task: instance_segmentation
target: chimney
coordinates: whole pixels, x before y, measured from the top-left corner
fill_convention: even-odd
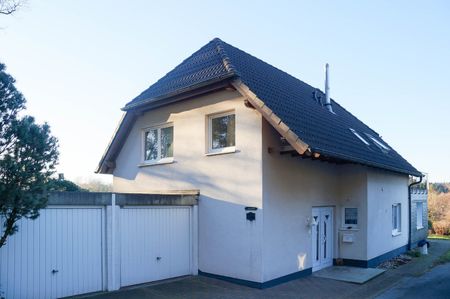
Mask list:
[[[64,180],[64,173],[59,173],[58,176],[59,181],[60,180]]]
[[[330,99],[329,90],[329,65],[330,64],[326,63],[325,68],[325,102],[324,106],[331,112],[333,113],[333,111]]]

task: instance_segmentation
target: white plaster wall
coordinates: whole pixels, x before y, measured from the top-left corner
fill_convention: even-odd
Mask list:
[[[408,176],[385,171],[372,169],[368,174],[368,243],[368,259],[371,259],[407,244],[408,240]],[[392,236],[392,204],[401,202],[401,234],[396,236]]]
[[[279,154],[279,134],[254,110],[245,107],[242,97],[235,91],[223,91],[157,109],[146,113],[138,119],[117,159],[114,174],[114,192],[143,192],[169,190],[199,189],[201,193],[199,204],[199,269],[205,272],[258,282],[262,282],[307,269],[312,267],[311,249],[311,234],[306,221],[311,217],[312,207],[321,206],[330,206],[334,208],[334,258],[367,260],[404,245],[407,241],[407,177],[352,164],[338,165]],[[141,161],[141,133],[143,128],[172,121],[174,125],[174,164],[138,167]],[[206,115],[230,110],[236,110],[236,153],[206,157]],[[349,231],[341,226],[342,207],[357,207],[359,215],[358,229]],[[391,204],[399,200],[402,204],[402,235],[395,237],[391,236]],[[250,222],[245,219],[245,206],[257,207],[256,221]],[[343,231],[353,234],[354,242],[350,244],[341,242]],[[269,146],[276,152],[268,153]]]
[[[236,91],[224,91],[181,102],[147,112],[136,121],[116,161],[116,168],[114,172],[114,192],[150,192],[148,191],[199,189],[201,193],[199,201],[199,269],[205,272],[242,279],[260,282],[262,278],[262,231],[263,215],[261,210],[257,210],[256,221],[250,222],[245,219],[245,206],[262,208],[262,195],[261,128],[262,118],[255,110],[245,107],[243,98]],[[141,133],[143,128],[172,121],[174,125],[174,164],[137,167],[141,160]],[[206,118],[208,114],[236,110],[236,153],[211,156],[206,156]]]
[[[280,136],[267,122],[263,120],[263,210],[264,216],[263,239],[263,269],[265,281],[307,269],[312,267],[312,245],[311,232],[307,223],[312,213],[312,207],[323,206],[331,206],[334,210],[334,236],[333,241],[334,257],[366,260],[367,254],[367,167],[352,165],[339,165],[305,159],[288,155],[280,155],[278,151],[280,144],[279,140]],[[341,212],[343,206],[358,207],[360,223],[358,229],[345,232],[354,234],[354,243],[344,245],[340,244],[341,220]],[[272,153],[267,152],[269,147],[273,149]]]
[[[346,259],[367,260],[367,229],[368,225],[367,218],[368,213],[367,208],[367,168],[362,166],[354,165],[351,164],[339,166],[339,177],[338,181],[339,187],[339,204],[337,209],[337,213],[339,217],[338,238],[336,244],[338,248],[336,257]],[[344,226],[343,217],[343,210],[345,207],[352,208],[358,208],[358,223],[355,228],[349,229]],[[343,234],[351,235],[354,238],[352,243],[342,242]]]

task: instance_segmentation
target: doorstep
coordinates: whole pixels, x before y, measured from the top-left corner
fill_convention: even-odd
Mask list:
[[[372,279],[384,273],[386,271],[382,269],[370,268],[364,268],[345,266],[332,266],[313,273],[313,276],[317,277],[330,279],[347,282],[355,283],[359,284],[363,284]]]

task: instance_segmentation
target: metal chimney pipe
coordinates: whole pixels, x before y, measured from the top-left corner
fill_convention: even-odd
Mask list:
[[[333,112],[329,94],[329,64],[327,63],[326,62],[325,69],[325,107],[331,112]]]

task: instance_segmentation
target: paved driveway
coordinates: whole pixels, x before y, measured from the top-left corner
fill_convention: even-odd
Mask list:
[[[394,287],[385,292],[376,298],[379,299],[416,298],[425,298],[429,299],[434,298],[450,298],[450,263],[441,265],[434,268],[430,271],[423,275],[418,277],[405,277]]]
[[[420,282],[425,278],[428,284],[434,285],[444,292],[449,289],[445,289],[450,283],[450,264],[437,267],[422,277],[418,277],[426,272],[435,260],[450,248],[450,241],[433,241],[429,251],[429,255],[414,259],[413,261],[396,269],[386,271],[385,273],[362,285],[343,282],[311,276],[292,281],[267,289],[262,290],[250,288],[210,278],[198,276],[194,277],[191,276],[167,282],[132,288],[128,288],[113,292],[88,296],[84,298],[99,299],[110,298],[114,299],[153,298],[159,299],[176,298],[212,299],[216,298],[225,299],[246,298],[250,299],[281,298],[374,298],[384,291],[394,287],[391,293],[384,293],[382,298],[408,298],[410,293],[417,294],[409,291],[407,286],[403,288],[403,284],[412,286]],[[428,293],[423,293],[427,295],[420,298],[441,298],[433,297]],[[441,276],[446,270],[448,276]],[[417,285],[416,289],[425,288]],[[397,282],[401,282],[396,288]],[[449,296],[443,298],[450,298]]]

